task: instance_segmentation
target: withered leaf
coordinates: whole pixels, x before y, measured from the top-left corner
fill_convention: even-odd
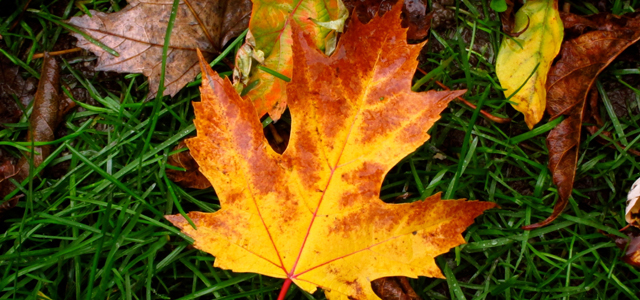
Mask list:
[[[59,66],[55,58],[45,54],[41,76],[35,96],[32,112],[29,119],[29,129],[27,137],[27,141],[41,142],[54,140],[54,131],[57,126],[58,122],[59,88]],[[30,164],[37,167],[49,156],[51,145],[33,147],[31,152],[26,152],[15,167],[13,177],[16,181],[20,182],[29,177]],[[15,185],[6,179],[0,182],[0,199],[15,189]]]
[[[403,19],[402,24],[403,28],[408,28],[407,39],[411,41],[421,41],[427,38],[431,22],[432,14],[427,13],[427,5],[424,0],[405,0],[402,11],[402,15]],[[367,23],[376,15],[382,15],[391,9],[398,0],[344,0],[345,7],[351,12],[355,12],[351,17],[357,16],[362,23]]]
[[[558,217],[566,206],[571,195],[575,178],[580,140],[581,129],[589,91],[598,74],[605,68],[625,49],[640,39],[640,20],[636,17],[618,17],[611,15],[603,16],[595,15],[598,20],[599,30],[590,31],[563,43],[560,58],[552,67],[548,75],[547,88],[547,111],[553,119],[562,115],[566,118],[550,132],[547,138],[547,146],[549,150],[549,162],[548,167],[552,174],[554,184],[558,187],[559,198],[554,207],[552,215],[545,220],[522,228],[527,229],[534,229],[548,224]]]
[[[598,25],[594,22],[589,19],[594,17],[593,15],[588,17],[565,12],[560,12],[560,16],[568,38],[574,38],[580,35],[584,33],[585,29],[590,28],[597,28]],[[571,36],[571,34],[576,35],[576,36]]]
[[[198,166],[188,150],[169,156],[167,162],[168,164],[183,168],[187,171],[182,171],[170,169],[166,169],[165,171],[169,179],[183,187],[199,189],[204,189],[210,187],[211,185],[207,178],[198,170]],[[173,150],[178,150],[188,147],[183,139]]]
[[[25,109],[33,99],[36,88],[36,82],[35,78],[30,78],[25,80],[20,76],[18,67],[9,63],[4,59],[0,59],[0,125],[6,123],[15,123],[19,121],[22,111],[16,102],[16,98]]]
[[[599,231],[610,238],[615,242],[616,246],[624,252],[622,259],[625,262],[636,267],[640,267],[640,229],[633,227],[629,226],[622,229],[621,228],[621,232],[625,234],[629,238],[625,238],[615,235]]]
[[[406,277],[385,277],[372,281],[372,287],[375,293],[383,300],[422,300],[416,293],[410,285]]]
[[[77,33],[72,33],[78,40],[78,46],[91,51],[98,56],[97,71],[113,71],[127,73],[142,73],[149,78],[149,93],[146,99],[155,98],[160,81],[162,50],[173,1],[167,0],[151,0],[145,1],[129,0],[129,5],[118,12],[108,14],[91,10],[92,17],[84,16],[71,18],[68,22],[118,52],[120,56],[115,56],[106,52]],[[200,49],[208,60],[219,54],[223,46],[231,39],[247,28],[251,11],[251,0],[185,0],[180,2],[170,41],[165,78],[165,88],[164,95],[174,95],[199,73],[196,49]]]
[[[214,213],[190,212],[188,216],[197,228],[192,227],[181,214],[165,217],[196,241],[194,246],[216,256],[215,266],[239,272],[253,272],[285,279],[310,292],[321,286],[330,299],[378,299],[371,287],[371,279],[394,276],[422,276],[443,277],[433,258],[464,242],[461,232],[484,210],[494,207],[494,203],[459,200],[440,201],[440,193],[414,203],[385,204],[379,198],[381,184],[386,173],[397,163],[427,140],[429,129],[449,102],[465,91],[411,92],[411,82],[422,45],[407,45],[405,30],[400,27],[401,6],[396,5],[393,10],[365,25],[353,18],[350,31],[343,35],[334,54],[327,58],[302,31],[294,26],[293,37],[293,75],[287,91],[292,119],[290,143],[282,155],[268,147],[258,115],[251,101],[239,97],[228,79],[222,79],[203,62],[202,102],[195,104],[197,137],[186,141],[203,173],[211,182],[219,197],[222,209]]]
[[[515,26],[515,21],[514,6],[515,4],[513,0],[504,0],[506,6],[505,10],[499,13],[500,19],[502,24],[502,28],[505,33],[509,34],[513,33],[513,30]]]

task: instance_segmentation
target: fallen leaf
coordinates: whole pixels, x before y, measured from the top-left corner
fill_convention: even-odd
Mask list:
[[[6,201],[2,201],[8,192],[14,189],[8,189],[6,186],[11,183],[7,182],[3,183],[6,179],[13,177],[17,172],[15,167],[17,162],[15,158],[11,156],[4,152],[0,148],[0,216],[5,212],[13,208],[17,204],[19,197],[13,197]]]
[[[77,33],[72,33],[78,40],[78,46],[91,51],[98,56],[97,71],[114,71],[124,73],[142,73],[149,78],[149,92],[147,100],[156,96],[160,80],[162,53],[166,31],[173,1],[165,0],[150,0],[146,1],[128,0],[129,5],[117,12],[108,14],[90,10],[93,17],[85,16],[71,18],[68,23],[75,26],[89,35],[118,52],[119,57],[106,52]],[[247,28],[251,9],[251,0],[230,1],[220,0],[182,0],[179,6],[170,41],[165,78],[165,89],[164,94],[173,96],[199,73],[196,49],[200,49],[208,60],[219,54],[222,48],[229,40],[238,35]]]
[[[55,58],[45,54],[41,76],[35,96],[33,107],[29,120],[29,129],[27,137],[27,141],[41,142],[54,140],[54,131],[57,126],[58,122],[59,88],[59,66]],[[30,167],[36,168],[47,158],[50,153],[50,145],[34,147],[32,151],[25,153],[14,168],[14,174],[12,178],[19,182],[29,177],[30,171]],[[15,185],[6,179],[0,182],[0,199],[8,194],[15,189]]]
[[[402,14],[403,19],[402,24],[403,28],[408,28],[407,39],[411,41],[422,41],[427,37],[431,22],[432,14],[427,14],[427,5],[424,0],[405,0],[403,5]],[[376,15],[382,15],[391,9],[399,0],[343,0],[348,11],[354,12],[362,23],[367,23]]]
[[[551,130],[547,138],[547,146],[549,150],[549,160],[548,167],[552,174],[554,184],[558,187],[559,198],[554,207],[552,215],[545,220],[522,228],[527,229],[534,229],[548,224],[558,217],[566,206],[571,195],[575,178],[582,125],[589,91],[599,73],[605,68],[625,49],[640,39],[640,20],[637,18],[610,16],[598,24],[603,30],[588,31],[576,38],[568,40],[563,43],[560,58],[549,72],[547,85],[548,95],[547,110],[552,119],[565,115],[564,121]]]
[[[513,12],[514,4],[513,0],[492,0],[491,7],[499,13],[503,31],[509,35],[509,33],[512,33],[515,26],[515,17]]]
[[[175,170],[167,168],[165,171],[169,179],[183,187],[199,189],[205,189],[212,186],[207,179],[198,169],[198,165],[191,155],[189,150],[169,156],[166,164],[186,169],[183,171]],[[188,147],[183,139],[173,150],[174,151]]]
[[[624,238],[616,235],[610,234],[600,231],[603,234],[607,236],[613,240],[618,248],[624,252],[622,259],[625,262],[636,267],[640,267],[640,230],[634,227],[625,227],[620,231],[629,237],[628,238]]]
[[[597,28],[598,24],[597,24],[588,18],[593,18],[593,15],[588,17],[572,14],[574,13],[561,12],[560,14],[563,25],[565,29],[565,35],[568,39],[570,37],[574,38],[584,33],[587,28]],[[578,35],[576,36],[571,36],[571,34]]]
[[[418,296],[410,285],[406,277],[385,277],[372,281],[372,287],[375,293],[383,300],[420,300],[422,299]]]
[[[628,238],[623,238],[617,235],[609,234],[605,232],[599,231],[613,240],[616,244],[624,253],[622,260],[631,265],[636,267],[640,267],[640,233],[638,219],[640,208],[638,201],[640,198],[640,178],[638,178],[631,187],[628,193],[625,212],[625,220],[627,221],[628,225],[619,231],[626,234]]]
[[[0,183],[4,180],[13,176],[16,174],[15,165],[12,161],[3,157],[0,157]]]
[[[165,217],[195,241],[195,247],[216,256],[215,266],[237,272],[252,272],[285,279],[285,286],[292,282],[311,294],[320,286],[330,299],[378,299],[371,287],[371,279],[394,276],[420,276],[443,277],[433,258],[464,242],[461,234],[484,210],[494,207],[495,203],[460,200],[440,200],[440,193],[417,202],[402,204],[385,204],[379,198],[381,184],[386,173],[403,158],[425,142],[429,136],[427,132],[450,101],[466,91],[411,92],[411,80],[418,63],[416,59],[423,44],[407,45],[406,30],[400,27],[401,6],[397,5],[393,10],[365,25],[353,18],[350,31],[344,34],[332,56],[327,58],[300,28],[294,26],[292,82],[286,88],[292,120],[290,143],[283,154],[277,154],[267,145],[259,117],[251,101],[239,97],[229,81],[221,78],[202,61],[203,74],[202,102],[195,104],[197,137],[186,141],[203,173],[211,182],[220,200],[221,209],[214,213],[189,212],[188,216],[195,228],[180,214]]]
[[[627,222],[629,224],[640,228],[640,224],[638,221],[640,214],[640,204],[638,201],[640,198],[640,177],[632,185],[628,194],[627,199],[625,213],[625,219]]]
[[[526,123],[530,129],[541,120],[544,113],[546,101],[546,93],[545,84],[547,80],[547,74],[554,59],[560,50],[563,34],[563,28],[558,10],[557,0],[534,0],[526,2],[516,14],[516,24],[514,30],[519,31],[528,26],[526,30],[517,37],[510,38],[504,37],[496,60],[496,74],[503,88],[506,97],[513,95],[509,100],[515,103],[514,108],[524,114]]]
[[[616,244],[624,253],[622,260],[627,263],[636,267],[640,267],[640,225],[638,221],[640,206],[638,202],[640,198],[640,178],[638,178],[632,185],[628,193],[625,212],[625,219],[629,225],[619,230],[629,238],[625,238],[599,230],[599,232],[612,239]]]
[[[321,50],[325,50],[328,38],[335,38],[335,33],[330,29],[317,24],[317,22],[328,22],[346,17],[340,9],[341,4],[339,0],[322,1],[318,0],[282,0],[276,1],[254,0],[254,5],[249,25],[249,29],[255,38],[255,49],[263,52],[265,62],[262,66],[290,78],[292,73],[291,25],[295,23],[311,36],[316,47]],[[255,65],[251,69],[246,87],[251,88],[244,96],[254,102],[255,108],[260,116],[268,113],[273,120],[278,120],[287,106],[286,81],[271,74]],[[236,58],[237,62],[247,60],[240,58]]]
[[[19,121],[22,111],[16,102],[16,98],[25,109],[33,99],[33,95],[36,88],[36,82],[35,78],[29,78],[28,80],[24,80],[19,73],[19,68],[3,59],[0,59],[0,124],[15,123]]]

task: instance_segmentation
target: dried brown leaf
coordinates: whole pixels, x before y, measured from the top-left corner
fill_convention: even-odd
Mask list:
[[[15,100],[19,100],[23,107],[27,107],[33,99],[33,94],[36,88],[36,78],[30,78],[26,81],[20,76],[18,67],[4,60],[0,60],[0,126],[4,123],[14,123],[18,122],[22,112]]]
[[[640,230],[634,227],[628,226],[620,230],[620,231],[629,237],[625,238],[615,235],[606,233],[599,231],[613,240],[615,242],[616,246],[624,252],[622,259],[625,262],[636,267],[640,267]]]
[[[407,35],[407,39],[411,41],[421,41],[427,38],[431,22],[432,14],[427,13],[427,3],[423,0],[405,0],[402,12],[402,27],[408,28]],[[354,12],[362,23],[367,23],[376,15],[382,15],[389,11],[398,0],[343,0],[344,4],[350,12]]]
[[[534,229],[548,224],[558,217],[566,206],[571,195],[576,171],[581,129],[585,111],[588,93],[598,74],[612,62],[621,52],[640,38],[640,20],[636,18],[595,15],[600,30],[587,32],[576,38],[565,41],[562,46],[561,57],[549,72],[547,84],[547,111],[552,119],[565,115],[565,119],[550,132],[547,138],[547,145],[550,157],[548,166],[553,176],[553,182],[557,185],[559,198],[554,207],[552,215],[545,220],[522,228],[527,229]]]
[[[50,141],[54,139],[54,131],[57,126],[58,122],[59,88],[59,66],[55,58],[54,58],[45,53],[41,75],[34,101],[33,108],[29,121],[29,129],[27,137],[27,141],[39,142]],[[19,182],[29,177],[29,172],[31,163],[35,169],[47,158],[50,153],[50,145],[34,147],[32,151],[24,154],[15,167],[15,174],[11,177]],[[16,188],[9,180],[4,180],[0,182],[0,198],[5,196]]]
[[[150,92],[146,99],[155,98],[160,80],[162,50],[173,1],[165,0],[153,0],[147,1],[129,0],[129,5],[118,12],[109,14],[91,10],[92,16],[72,17],[68,22],[118,52],[120,56],[115,56],[106,52],[77,33],[72,33],[78,40],[78,46],[91,51],[98,56],[97,71],[114,71],[124,73],[142,73],[149,78]],[[251,11],[251,0],[234,1],[228,0],[185,0],[180,3],[171,36],[167,61],[164,95],[174,95],[199,73],[198,59],[196,49],[200,49],[208,61],[219,54],[224,45],[247,28]]]
[[[399,277],[386,277],[378,279],[372,281],[372,287],[374,292],[383,300],[420,300],[422,299],[418,296],[410,285],[406,277],[397,276]]]
[[[204,189],[212,186],[210,183],[198,169],[198,165],[191,155],[189,150],[188,150],[169,156],[167,163],[173,166],[184,168],[187,171],[182,171],[170,169],[166,169],[165,171],[169,179],[183,187],[199,189]],[[188,147],[183,139],[173,150],[174,151]]]
[[[499,14],[501,20],[503,31],[506,33],[512,33],[515,26],[515,21],[514,4],[513,0],[505,0],[506,6],[507,4],[507,9]]]

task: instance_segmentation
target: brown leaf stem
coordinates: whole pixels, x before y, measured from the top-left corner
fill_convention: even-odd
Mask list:
[[[514,37],[518,37],[528,29],[530,25],[530,19],[531,18],[527,17],[527,25],[521,31],[513,33],[511,32],[505,31],[504,33],[509,36]]]
[[[13,23],[10,28],[9,31],[11,31],[18,25],[24,14],[24,12],[28,7],[30,4],[31,0],[28,0],[23,7],[22,11],[18,17]]]
[[[480,113],[486,118],[494,122],[501,124],[507,123],[511,122],[511,118],[503,118],[495,116],[483,110],[480,110]],[[462,102],[462,103],[475,110],[478,107],[465,99],[461,97],[457,97],[456,99]],[[434,81],[442,88],[448,91],[451,89],[439,81]],[[426,72],[425,72],[419,68],[418,69],[426,75]]]
[[[66,54],[71,53],[82,51],[82,48],[78,47],[75,48],[57,51],[49,52],[48,53],[49,56],[57,56]],[[45,54],[46,53],[35,53],[32,58],[35,59],[43,58]]]

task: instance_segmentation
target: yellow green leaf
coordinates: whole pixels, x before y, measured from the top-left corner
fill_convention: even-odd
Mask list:
[[[330,23],[332,27],[341,28],[340,24],[335,24],[345,20],[344,6],[340,0],[321,1],[317,0],[281,0],[277,1],[261,0],[254,0],[252,14],[249,29],[255,38],[255,49],[263,52],[265,60],[263,66],[287,77],[291,78],[292,72],[291,26],[293,22],[312,37],[314,45],[323,52],[331,39],[332,30],[326,25]],[[260,116],[269,113],[272,119],[277,120],[286,107],[285,81],[257,67],[257,64],[253,64],[246,86],[252,87],[244,97],[253,101]]]
[[[551,0],[529,0],[516,14],[516,23],[514,32],[519,32],[527,28],[519,37],[505,37],[502,42],[497,59],[496,72],[504,91],[506,97],[513,95],[509,100],[515,103],[514,108],[524,114],[526,123],[530,129],[541,120],[546,106],[546,90],[545,86],[549,69],[553,60],[559,52],[563,37],[563,25],[559,14],[557,1]]]

